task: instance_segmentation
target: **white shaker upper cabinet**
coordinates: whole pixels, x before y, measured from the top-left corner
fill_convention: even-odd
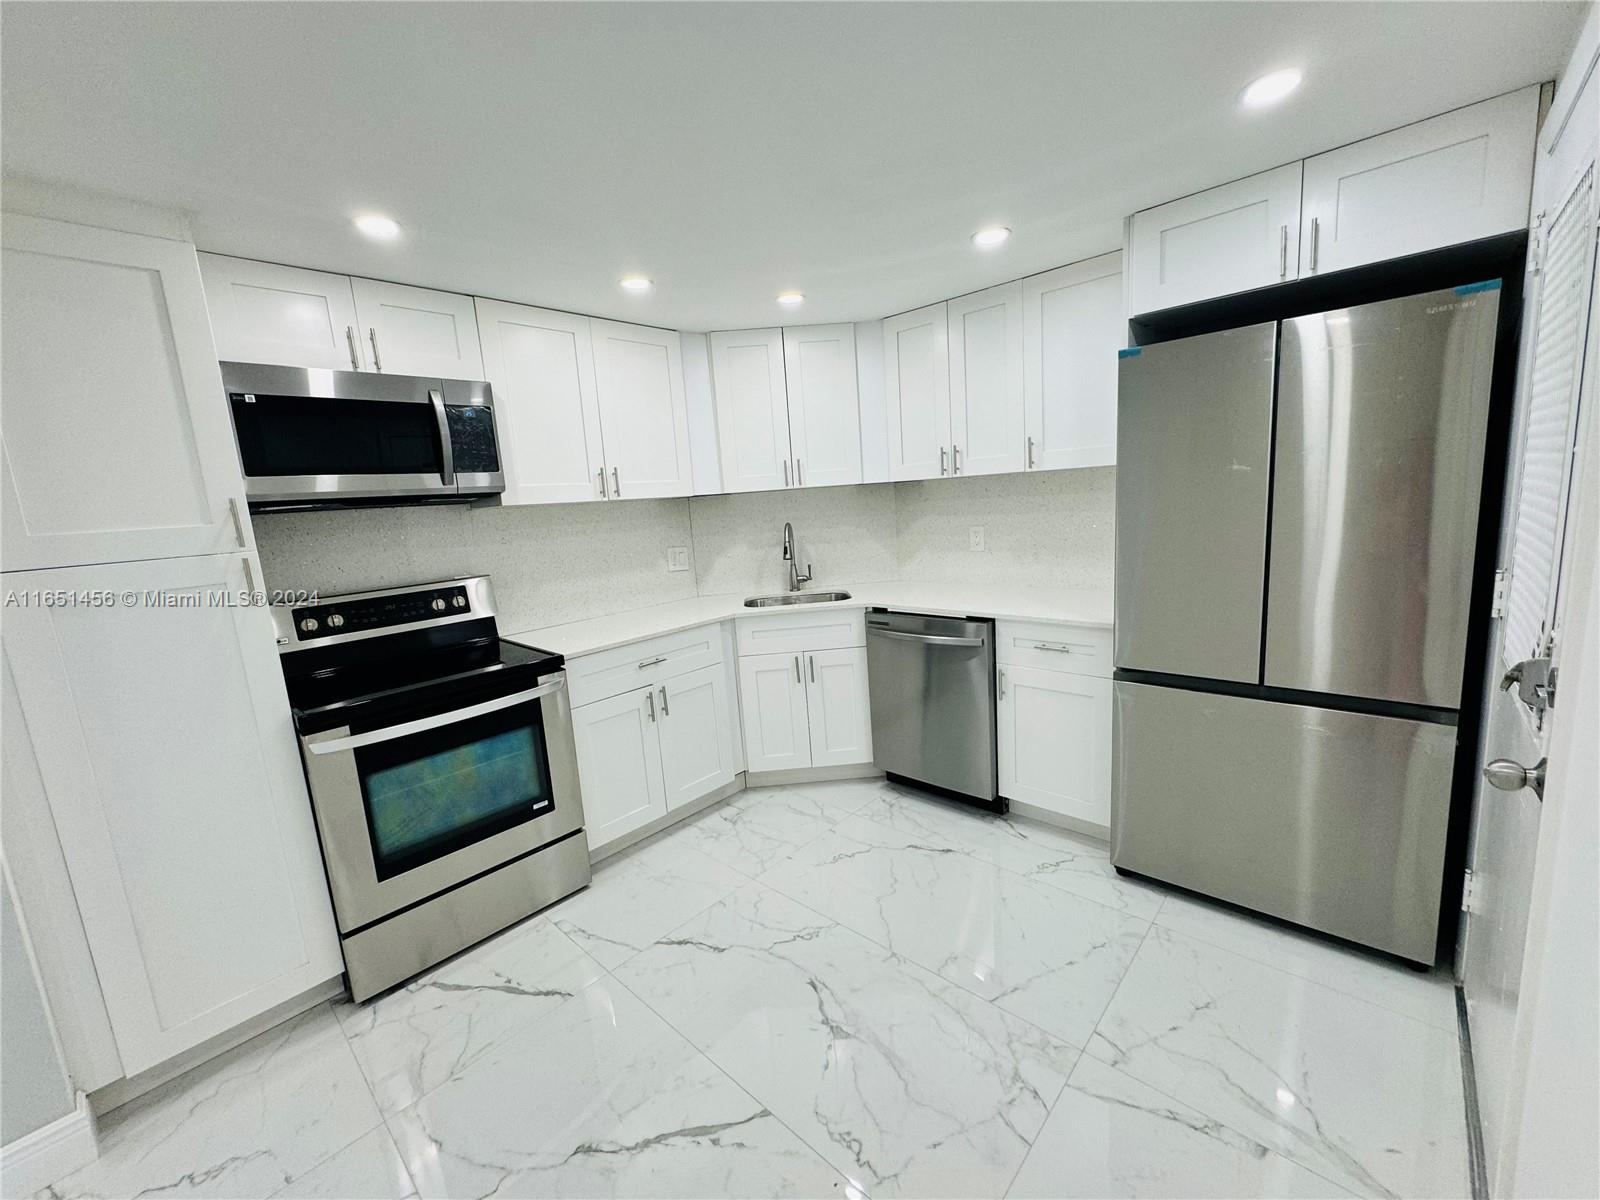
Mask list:
[[[688,442],[688,424],[679,333],[673,331],[594,319],[590,320],[603,440],[613,499],[686,496],[692,494],[693,485]]]
[[[1304,274],[1320,274],[1527,228],[1540,88],[1531,86],[1352,144],[1305,160],[1300,259]]]
[[[370,370],[349,277],[245,259],[203,253],[198,256],[218,359],[333,370]]]
[[[343,967],[269,614],[265,608],[207,603],[206,595],[259,586],[259,569],[238,553],[45,571],[5,577],[4,587],[171,595],[171,604],[15,608],[5,615],[5,648],[125,1073],[131,1077],[340,975]]]
[[[479,298],[475,302],[486,376],[491,384],[506,487],[503,504],[554,503],[605,499],[611,487],[605,469],[589,318]]]
[[[1130,312],[1139,314],[1271,285],[1299,277],[1301,164],[1297,162],[1133,214],[1129,242],[1131,281]]]
[[[716,408],[723,491],[744,492],[778,489],[793,485],[790,424],[784,369],[784,341],[782,331],[774,328],[708,334]]]
[[[354,277],[352,283],[358,319],[371,369],[390,373],[472,380],[484,379],[473,297]]]
[[[1116,462],[1117,351],[1126,345],[1127,329],[1124,313],[1120,251],[1031,277],[1023,281],[1023,367],[1026,417],[1025,460],[1026,469],[1052,469],[1110,465]]]
[[[825,486],[862,483],[861,432],[854,325],[840,324],[808,327],[786,327],[783,331],[783,356],[787,381],[788,415],[796,486]]]
[[[204,294],[193,248],[175,241],[9,214],[4,223],[3,379],[0,383],[0,510],[4,510],[1,566],[8,570],[218,553],[246,547],[250,534],[237,454],[209,328]]]
[[[883,320],[885,393],[887,409],[888,473],[890,481],[932,478],[949,474],[950,402],[946,303],[940,303]]]
[[[1021,282],[1013,282],[948,301],[949,361],[949,396],[951,431],[950,473],[958,475],[1012,472],[1024,470],[1023,306],[1024,294]]]

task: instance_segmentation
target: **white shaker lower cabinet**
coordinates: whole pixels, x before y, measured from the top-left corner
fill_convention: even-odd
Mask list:
[[[1117,352],[1127,344],[1127,326],[1123,311],[1122,256],[1119,251],[1022,280],[1022,330],[1025,413],[1024,469],[1057,469],[1110,465],[1116,462]]]
[[[471,380],[484,379],[473,297],[357,277],[351,280],[359,327],[364,337],[371,370],[400,374]]]
[[[198,257],[217,355],[223,361],[257,362],[316,369],[361,371],[371,369],[349,277],[253,260],[201,253]]]
[[[695,800],[732,781],[737,772],[734,738],[733,698],[729,693],[727,670],[722,662],[660,682],[657,686],[658,731],[666,807],[669,811]]]
[[[952,476],[1014,472],[1024,470],[1023,308],[1024,289],[1018,281],[947,301],[951,472]]]
[[[753,772],[779,771],[812,766],[810,724],[807,708],[807,694],[800,654],[749,655],[739,659],[740,699],[747,768]]]
[[[746,764],[751,773],[867,763],[873,760],[863,612],[836,611],[786,614],[738,619],[738,673]]]
[[[680,335],[675,331],[591,319],[590,323],[602,434],[613,499],[689,496],[694,491],[689,452],[687,406],[683,378]]]
[[[18,601],[5,614],[4,645],[123,1069],[129,1075],[148,1069],[334,978],[344,969],[268,612],[264,608],[230,606],[212,597],[251,588],[260,571],[242,553],[5,575],[6,592],[23,598],[38,590],[79,596],[78,603],[43,607]]]
[[[1259,288],[1298,278],[1301,229],[1301,163],[1297,162],[1133,214],[1129,235],[1130,313],[1138,314]]]
[[[601,846],[665,814],[667,809],[656,721],[654,688],[645,687],[573,709],[574,733],[583,798],[586,829],[591,847]]]
[[[866,651],[864,647],[846,647],[810,652],[805,655],[806,695],[812,766],[818,767],[856,764],[870,761],[872,756],[870,712],[868,699]]]
[[[1300,248],[1302,275],[1320,274],[1527,228],[1540,89],[1535,85],[1305,159]]]
[[[250,545],[237,453],[207,318],[207,309],[194,249],[180,242],[6,213],[3,232],[3,379],[0,383],[0,569],[13,570],[230,552]]]
[[[946,303],[940,303],[888,318],[883,321],[885,398],[887,407],[888,476],[891,481],[933,478],[949,474],[950,424],[950,387]]]

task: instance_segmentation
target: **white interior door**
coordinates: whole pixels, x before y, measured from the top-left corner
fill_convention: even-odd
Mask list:
[[[690,495],[693,489],[688,443],[688,426],[679,334],[673,331],[593,319],[591,324],[602,433],[614,499]]]
[[[888,472],[890,481],[933,478],[949,474],[950,406],[946,305],[941,303],[883,320],[885,393],[887,406]]]
[[[1301,163],[1296,162],[1133,214],[1129,238],[1130,313],[1138,314],[1259,288],[1299,277],[1301,223]]]
[[[987,474],[1024,470],[1023,284],[1013,282],[947,301],[952,475]]]
[[[230,605],[215,598],[251,587],[242,554],[41,571],[5,577],[6,591],[36,589],[137,596],[137,603],[13,608],[5,616],[5,648],[124,1068],[132,1076],[339,975],[343,967],[270,618],[265,607]]]
[[[805,655],[806,695],[812,765],[820,767],[863,763],[872,761],[872,743],[865,646],[810,652]]]
[[[1112,707],[1112,680],[1021,666],[1001,665],[998,707],[999,785],[1002,796],[1103,828],[1109,828],[1111,788],[1110,768]]]
[[[738,769],[730,719],[732,704],[725,666],[721,662],[662,682],[656,688],[666,806],[670,810],[702,797],[732,781]]]
[[[239,258],[202,253],[198,257],[218,359],[334,370],[368,370],[349,277]]]
[[[1023,280],[1023,349],[1027,469],[1058,469],[1115,464],[1116,458],[1117,351],[1127,344],[1120,251],[1054,270]]]
[[[486,376],[492,388],[506,484],[503,504],[554,503],[604,499],[608,495],[589,318],[479,298],[475,301]]]
[[[371,369],[390,373],[472,380],[484,379],[482,360],[473,297],[356,277],[352,283],[359,325],[366,338]]]
[[[572,716],[587,835],[591,848],[601,846],[644,825],[667,812],[659,738],[657,701],[653,688],[643,688],[573,709]]]
[[[743,492],[778,489],[793,485],[790,423],[785,378],[783,331],[774,329],[715,332],[708,335],[717,418],[718,444],[724,492]]]
[[[801,654],[783,653],[738,658],[740,701],[747,770],[754,772],[793,769],[813,765]]]
[[[851,324],[784,328],[783,351],[787,383],[789,423],[797,486],[826,486],[861,483],[863,478],[855,331]]]
[[[194,250],[176,241],[7,214],[4,223],[3,380],[0,385],[0,506],[3,510],[0,566],[7,570],[218,553],[250,545],[242,479]]]

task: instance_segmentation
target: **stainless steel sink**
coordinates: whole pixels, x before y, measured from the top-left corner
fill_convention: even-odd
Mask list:
[[[760,608],[840,601],[851,599],[851,593],[844,591],[819,591],[815,592],[802,592],[750,597],[743,602],[745,607]]]

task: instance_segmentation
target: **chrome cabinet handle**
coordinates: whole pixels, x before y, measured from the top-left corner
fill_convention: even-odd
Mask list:
[[[800,659],[797,654],[794,658],[794,665],[797,685],[802,682]]]
[[[803,464],[801,459],[795,458],[795,478],[796,486],[804,486],[803,477]]]
[[[944,476],[948,474],[946,463],[947,463],[947,448],[941,446],[940,454],[941,458],[940,475]]]
[[[253,597],[259,590],[256,585],[255,576],[250,559],[247,554],[241,561],[246,584],[246,591]]]
[[[229,497],[228,504],[229,512],[239,549],[247,549],[246,537],[243,529],[239,501],[237,497]]]
[[[652,723],[656,721],[656,714],[653,691],[647,689],[646,695],[649,719]]]
[[[1287,272],[1287,251],[1288,243],[1287,239],[1288,229],[1287,224],[1282,224],[1280,228],[1280,245],[1279,249],[1280,267],[1280,279],[1286,278]]]
[[[665,656],[659,656],[654,658],[641,661],[637,665],[637,669],[645,669],[653,666],[658,665],[666,660]]]
[[[958,475],[961,473],[960,456],[960,451],[959,446],[952,446],[952,475]]]
[[[661,706],[661,711],[663,716],[670,716],[670,709],[668,705],[668,693],[665,685],[660,686]]]
[[[606,473],[604,467],[597,472],[602,495],[602,499],[609,499],[609,492],[606,481]]]
[[[1308,269],[1311,273],[1316,271],[1318,260],[1320,226],[1318,218],[1312,217]]]
[[[369,327],[369,337],[373,352],[373,364],[376,371],[382,372],[381,359],[378,344],[378,340],[375,327]]]
[[[312,754],[323,755],[342,752],[461,722],[553,694],[565,686],[566,673],[559,673],[551,681],[532,688],[445,713],[422,718],[381,729],[323,741],[305,740],[305,746]]]
[[[620,486],[620,477],[618,468],[614,466],[611,470],[612,474],[613,488],[613,493],[616,498],[622,498],[622,494]]]
[[[347,343],[351,362],[352,370],[360,371],[360,364],[356,333],[353,326],[347,325]]]
[[[1026,469],[1034,469],[1034,444],[1035,440],[1033,436],[1028,436],[1026,440]]]
[[[815,682],[815,666],[814,655],[808,655],[808,669],[810,682]]]
[[[791,486],[790,479],[790,469],[789,460],[785,459],[783,463],[784,481],[785,488]]]
[[[1005,672],[1002,668],[998,673],[998,699],[1004,700],[1006,694],[1005,687]]]
[[[1034,643],[1033,649],[1053,652],[1068,653],[1072,652],[1070,647],[1045,643]]]

